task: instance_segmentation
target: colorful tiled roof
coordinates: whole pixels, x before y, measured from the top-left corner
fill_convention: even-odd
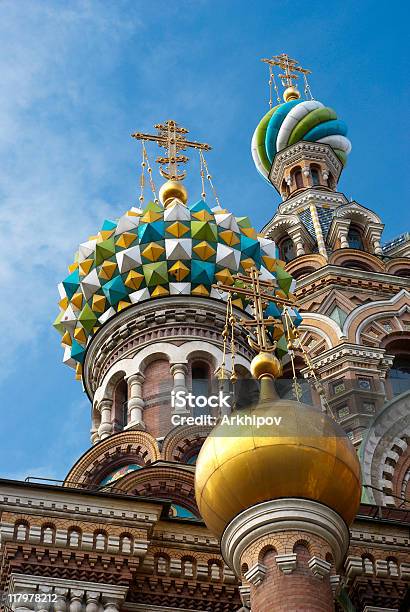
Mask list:
[[[73,264],[69,268],[69,275],[59,284],[60,312],[53,326],[61,333],[64,350],[63,362],[76,369],[79,378],[87,344],[102,325],[121,311],[143,301],[168,296],[197,296],[223,299],[227,296],[211,286],[216,283],[234,284],[233,275],[247,270],[253,266],[261,270],[263,279],[277,278],[277,295],[285,297],[294,289],[294,279],[284,270],[284,264],[276,258],[276,247],[272,241],[258,236],[248,217],[235,217],[232,213],[219,208],[211,209],[205,201],[199,201],[187,207],[177,199],[173,204],[165,208],[151,201],[144,209],[132,208],[116,221],[105,220],[99,232],[80,245]],[[234,305],[244,309],[248,306],[238,295]],[[284,339],[278,343],[277,353],[287,352]],[[281,310],[277,308],[272,315],[280,318]]]

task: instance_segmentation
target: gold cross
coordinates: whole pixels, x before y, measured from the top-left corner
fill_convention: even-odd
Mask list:
[[[211,148],[208,144],[192,141],[188,141],[185,136],[189,130],[180,126],[174,120],[168,120],[163,124],[157,124],[154,126],[158,131],[157,135],[146,134],[138,132],[131,135],[138,140],[152,141],[157,142],[158,146],[162,147],[166,149],[166,155],[155,160],[160,164],[160,172],[163,177],[170,180],[183,180],[186,175],[186,171],[178,173],[178,164],[187,163],[189,159],[187,156],[177,154],[188,148],[192,148],[209,151]],[[166,165],[167,169],[162,168]]]
[[[293,300],[280,298],[273,294],[277,284],[275,280],[270,280],[266,281],[259,278],[261,272],[252,266],[249,271],[249,275],[238,274],[233,276],[233,279],[242,282],[243,286],[238,287],[220,283],[213,285],[216,289],[247,296],[251,302],[254,317],[253,320],[242,319],[240,322],[245,328],[253,328],[256,336],[256,342],[248,335],[248,339],[250,346],[257,351],[272,352],[275,350],[276,343],[272,343],[269,339],[267,328],[273,325],[275,320],[272,316],[264,318],[264,309],[269,301],[285,305],[295,305]]]
[[[277,66],[281,68],[284,72],[283,74],[279,74],[279,78],[280,78],[283,86],[288,87],[294,85],[293,81],[296,81],[298,77],[297,72],[304,74],[304,75],[311,74],[311,71],[303,68],[299,65],[297,60],[290,58],[287,54],[283,53],[279,55],[274,56],[270,59],[266,58],[262,59],[261,61],[271,66]]]

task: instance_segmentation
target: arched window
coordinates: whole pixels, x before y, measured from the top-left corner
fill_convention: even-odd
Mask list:
[[[279,246],[280,256],[283,261],[288,262],[295,258],[295,254],[293,241],[290,237],[286,237],[281,241]]]
[[[81,534],[79,530],[75,529],[71,529],[70,531],[69,529],[67,540],[70,547],[76,548],[79,546],[80,542],[80,538]]]
[[[304,187],[303,180],[302,172],[301,169],[297,169],[294,174],[294,178],[296,187],[298,189],[300,189]]]
[[[41,539],[42,543],[47,544],[53,544],[54,542],[55,530],[53,527],[49,526],[43,526],[41,532]]]
[[[319,170],[317,166],[311,166],[310,170],[312,183],[312,186],[315,186],[320,185],[320,181]]]
[[[351,248],[359,250],[364,250],[364,246],[361,232],[358,228],[350,226],[347,237],[347,240],[350,248]]]
[[[102,532],[96,532],[94,537],[95,549],[98,551],[106,551],[107,541],[107,535]]]
[[[128,388],[127,383],[125,379],[121,379],[117,384],[114,390],[113,398],[113,402],[115,419],[115,430],[121,430],[126,426],[128,422]]]
[[[131,553],[132,545],[132,540],[130,536],[126,534],[120,537],[120,549],[123,554],[129,554]]]
[[[389,377],[392,390],[394,396],[399,395],[409,390],[410,388],[410,355],[401,354],[397,354],[394,359],[392,367],[390,369],[388,377]]]
[[[202,396],[208,396],[210,391],[210,369],[208,363],[201,361],[194,361],[191,366],[192,382],[192,392],[195,397]],[[209,413],[209,407],[202,407],[198,406],[193,408],[193,416],[196,416]]]
[[[283,198],[289,196],[290,192],[289,186],[286,181],[285,178],[282,182],[281,193]]]
[[[23,522],[19,522],[21,523],[16,523],[15,528],[15,536],[18,542],[19,541],[26,541],[28,536],[29,530],[29,528],[27,524]]]

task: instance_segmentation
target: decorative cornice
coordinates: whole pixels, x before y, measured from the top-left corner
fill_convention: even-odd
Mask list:
[[[328,562],[316,556],[314,556],[309,559],[308,565],[314,576],[320,579],[322,579],[330,574],[331,567],[331,563]]]
[[[332,549],[336,565],[339,565],[348,547],[349,541],[349,533],[346,525],[339,515],[334,511],[320,503],[304,499],[291,498],[287,499],[279,499],[261,503],[242,512],[229,523],[224,532],[221,541],[221,551],[226,562],[240,577],[242,554],[250,545],[266,535],[275,533],[295,530],[315,534],[324,539]]]
[[[263,581],[265,577],[267,570],[266,566],[258,562],[253,565],[244,575],[245,579],[250,582],[256,587],[260,585]]]
[[[326,163],[337,181],[342,170],[343,166],[331,147],[324,143],[304,141],[300,141],[282,150],[276,154],[269,174],[269,180],[278,190],[283,178],[285,168],[292,166],[305,160],[311,162],[318,161]]]
[[[285,574],[290,574],[296,569],[297,563],[297,553],[289,553],[285,554],[275,556],[276,563],[281,571]]]
[[[182,300],[176,297],[169,297],[133,306],[118,314],[98,331],[88,346],[84,366],[84,385],[90,399],[111,366],[120,359],[131,358],[144,348],[155,342],[185,342],[195,340],[200,340],[221,348],[223,344],[222,332],[225,324],[226,308],[225,302],[218,300],[188,296]],[[254,357],[248,345],[246,331],[240,327],[237,328],[238,353],[250,360]],[[235,309],[238,319],[247,314]]]

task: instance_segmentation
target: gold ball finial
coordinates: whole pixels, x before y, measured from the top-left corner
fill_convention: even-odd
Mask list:
[[[290,86],[285,89],[285,90],[283,94],[284,101],[287,102],[298,99],[301,97],[299,91],[294,86]]]
[[[180,200],[184,204],[186,204],[188,199],[188,193],[184,185],[179,181],[173,180],[167,180],[161,187],[159,191],[159,198],[161,202],[165,208],[175,199]]]
[[[279,360],[273,353],[265,352],[261,352],[253,358],[250,366],[251,372],[255,379],[259,379],[263,377],[267,377],[275,379],[282,375],[282,366]]]

